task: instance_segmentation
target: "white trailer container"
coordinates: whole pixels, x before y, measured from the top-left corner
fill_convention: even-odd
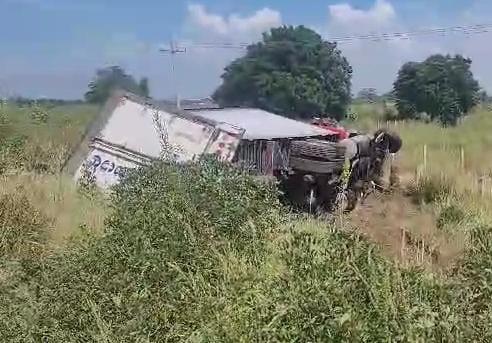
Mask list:
[[[96,183],[102,187],[106,187],[118,182],[121,172],[126,168],[132,168],[149,162],[160,157],[164,149],[169,153],[173,153],[175,161],[182,162],[192,161],[205,154],[212,154],[225,161],[231,161],[239,143],[244,133],[244,129],[225,123],[212,120],[196,115],[160,105],[129,93],[118,91],[110,98],[100,116],[94,121],[77,150],[68,161],[65,169],[78,180],[82,174],[83,168],[87,168],[95,175]]]

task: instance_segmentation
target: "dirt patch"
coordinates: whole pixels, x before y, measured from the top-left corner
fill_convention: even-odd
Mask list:
[[[353,212],[347,218],[349,226],[360,232],[370,240],[381,246],[384,253],[402,263],[412,265],[420,265],[432,268],[444,269],[450,267],[463,250],[465,243],[463,237],[458,234],[451,236],[437,228],[437,219],[434,213],[429,209],[422,208],[412,203],[410,199],[401,193],[394,194],[380,194],[371,196]]]

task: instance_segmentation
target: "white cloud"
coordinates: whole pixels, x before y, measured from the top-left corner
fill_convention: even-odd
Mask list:
[[[238,34],[242,37],[256,37],[261,33],[273,27],[281,25],[282,21],[280,13],[267,7],[259,10],[250,16],[243,16],[233,13],[226,17],[218,14],[211,13],[201,4],[188,4],[188,22],[194,29],[205,30],[207,34],[211,34],[223,36],[233,36]]]
[[[261,8],[250,14],[236,13],[225,15],[212,12],[203,5],[198,3],[188,4],[187,15],[179,41],[185,46],[191,46],[195,43],[247,43],[259,40],[262,33],[272,28],[282,25],[282,18],[280,12],[267,7]],[[244,49],[214,49],[190,47],[185,54],[180,54],[176,60],[176,75],[180,76],[173,87],[165,86],[165,78],[154,82],[156,87],[162,89],[164,94],[179,90],[184,97],[209,96],[221,82],[220,77],[224,69],[230,62],[244,54]]]
[[[389,40],[359,39],[339,43],[339,47],[352,65],[354,70],[353,79],[354,93],[364,87],[374,87],[382,92],[390,90],[401,65],[409,61],[420,61],[434,53],[451,54],[459,53],[472,58],[473,62],[473,69],[477,77],[481,77],[484,87],[491,89],[492,83],[492,74],[486,66],[488,57],[492,51],[488,44],[483,44],[485,39],[483,35],[468,36],[459,34],[452,35],[440,35],[420,36],[409,39],[403,35],[401,38],[393,38]],[[379,35],[386,33],[411,31],[421,28],[430,28],[426,26],[416,27],[407,23],[405,19],[388,0],[375,0],[371,7],[366,9],[355,8],[347,3],[334,4],[328,7],[328,23],[323,34],[328,40],[333,37],[366,35],[371,34]],[[458,25],[472,22],[476,24],[481,21],[476,17],[476,11],[467,10],[465,20],[453,25]],[[450,25],[444,22],[435,22],[434,27],[445,27]]]
[[[354,27],[354,26],[360,29],[361,24],[364,29],[371,28],[371,27],[378,28],[386,26],[392,23],[396,18],[396,12],[392,4],[384,0],[376,0],[373,6],[367,10],[358,9],[347,3],[342,3],[329,6],[329,12],[331,20],[338,25]]]
[[[338,45],[353,67],[353,90],[355,94],[362,87],[376,87],[381,93],[390,90],[400,67],[407,61],[420,61],[435,53],[460,53],[473,58],[473,70],[485,87],[492,91],[492,70],[488,68],[492,47],[483,43],[491,34],[468,36],[457,34],[446,36],[437,35],[416,37],[412,39],[395,39],[386,41],[356,40]],[[160,98],[171,95],[178,90],[183,97],[209,96],[219,84],[223,68],[233,60],[243,54],[244,50],[228,49],[211,49],[194,47],[182,54],[177,55],[175,59],[175,77],[170,72],[170,56],[155,53],[144,62],[140,54],[133,52],[134,62],[128,62],[128,69],[138,74],[150,76],[153,95]],[[212,12],[200,4],[190,4],[188,8],[188,14],[179,41],[185,45],[191,46],[198,42],[250,42],[261,38],[261,32],[282,24],[281,14],[273,9],[263,8],[249,14],[239,13],[224,15]],[[405,18],[389,0],[376,0],[366,9],[352,7],[349,3],[340,3],[327,7],[328,21],[315,29],[327,39],[349,35],[359,35],[377,33],[405,32],[420,28],[430,28],[419,20],[420,26],[408,23]],[[109,58],[129,55],[128,49],[138,51],[142,49],[134,37],[113,37]],[[465,19],[455,24],[478,23],[477,10],[467,12]],[[434,27],[447,27],[445,22],[433,22]]]

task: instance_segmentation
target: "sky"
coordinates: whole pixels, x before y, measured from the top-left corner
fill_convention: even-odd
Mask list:
[[[168,46],[171,40],[190,46],[202,43],[249,43],[259,40],[263,31],[282,25],[304,25],[315,30],[328,40],[335,37],[376,33],[404,32],[432,28],[481,24],[492,24],[492,0],[226,0],[168,1],[164,0],[0,0],[0,96],[17,96],[81,99],[97,69],[111,65],[119,65],[137,78],[148,77],[152,96],[156,98],[170,98],[178,92],[183,99],[209,96],[220,83],[220,77],[226,65],[245,52],[240,49],[222,49],[188,48],[186,52],[173,56],[158,51]],[[433,53],[463,54],[473,60],[472,68],[476,77],[487,92],[492,92],[492,43],[492,28],[491,31],[474,34],[457,33],[380,41],[364,40],[338,44],[340,49],[353,67],[353,93],[370,86],[381,92],[389,91],[402,64],[409,61],[421,61]]]

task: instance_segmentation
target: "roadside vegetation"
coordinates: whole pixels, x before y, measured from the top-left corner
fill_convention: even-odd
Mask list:
[[[347,216],[313,217],[295,214],[279,203],[276,187],[229,167],[205,160],[186,166],[160,163],[132,171],[107,195],[86,184],[83,189],[59,171],[114,87],[149,96],[148,79],[138,80],[116,66],[98,70],[85,95],[87,102],[62,103],[56,100],[34,101],[20,99],[0,105],[0,339],[6,342],[240,342],[261,341],[428,342],[492,341],[492,273],[492,162],[483,157],[491,143],[492,115],[485,102],[477,106],[480,88],[470,71],[470,61],[458,56],[433,56],[423,62],[403,65],[392,92],[380,97],[374,89],[363,89],[349,110],[351,67],[334,44],[323,41],[319,35],[305,27],[282,27],[265,34],[263,41],[250,47],[246,56],[229,65],[214,98],[224,104],[256,106],[308,121],[314,113],[344,119],[346,125],[370,132],[385,126],[400,133],[404,143],[397,159],[401,186],[392,193],[375,195],[357,211]],[[421,95],[411,92],[415,88],[426,90]],[[336,74],[329,87],[323,84]],[[432,91],[437,84],[442,93]]]
[[[465,176],[486,174],[491,166],[480,154],[489,144],[490,111],[484,107],[475,109],[459,126],[444,129],[435,124],[384,120],[385,109],[376,104],[353,107],[359,118],[350,124],[374,128],[378,125],[391,125],[403,135],[404,148],[398,159],[405,185],[402,191],[405,200],[389,194],[389,201],[409,201],[416,212],[409,221],[431,212],[430,222],[446,241],[458,238],[462,246],[449,263],[434,266],[435,243],[408,233],[405,250],[398,245],[395,253],[361,232],[367,217],[358,222],[345,218],[317,218],[295,215],[278,203],[275,186],[256,181],[234,169],[206,161],[186,167],[160,164],[131,172],[108,199],[102,195],[79,192],[71,180],[59,174],[59,167],[70,148],[77,143],[97,108],[84,105],[45,108],[47,120],[38,121],[31,108],[8,107],[0,133],[3,170],[0,179],[0,331],[4,342],[67,342],[262,341],[344,341],[348,342],[419,341],[491,341],[492,291],[492,243],[490,199],[477,188],[461,187],[471,183]],[[404,223],[403,218],[386,213],[397,232]],[[422,169],[422,149],[426,144],[428,157],[426,169]],[[464,170],[458,160],[462,146],[465,150]],[[419,253],[426,259],[409,259]],[[416,169],[422,170],[420,178],[415,179]]]

